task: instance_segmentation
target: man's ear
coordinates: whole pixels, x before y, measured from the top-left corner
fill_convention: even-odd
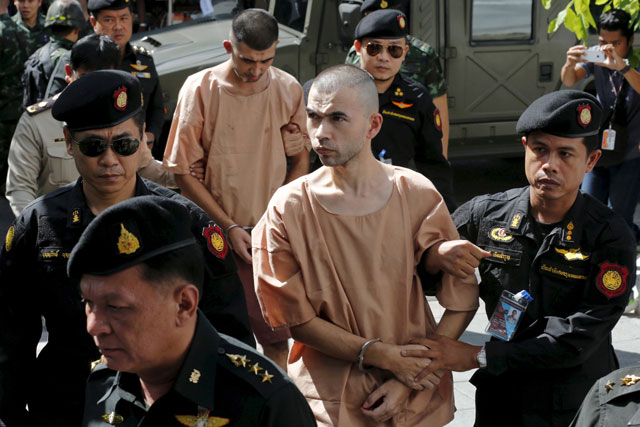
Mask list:
[[[362,49],[362,45],[361,41],[357,40],[354,41],[354,46],[357,54],[359,55],[361,54],[360,50]]]
[[[199,298],[199,291],[195,285],[186,283],[177,287],[174,292],[174,299],[177,304],[176,326],[183,326],[191,319],[197,315],[198,302]]]
[[[65,125],[63,128],[67,152],[69,155],[73,156],[74,153],[73,148],[73,144],[70,133],[67,127]]]
[[[95,28],[97,21],[96,23],[96,18],[91,14],[89,18],[91,24],[95,32]]]
[[[591,172],[593,168],[594,168],[602,154],[602,152],[600,149],[596,149],[591,152],[587,157],[587,168],[585,172],[586,173]]]
[[[371,114],[369,118],[369,128],[367,134],[367,139],[373,139],[380,132],[382,125],[383,119],[382,115],[376,112]]]
[[[224,40],[223,42],[223,46],[228,54],[232,54],[232,45],[230,41],[228,40]]]

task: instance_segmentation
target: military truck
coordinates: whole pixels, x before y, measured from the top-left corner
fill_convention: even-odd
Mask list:
[[[545,10],[539,0],[409,0],[410,33],[434,47],[439,54],[448,84],[448,102],[451,127],[449,158],[521,155],[523,151],[515,133],[515,125],[520,114],[534,99],[560,87],[560,73],[568,47],[576,43],[574,36],[563,29],[552,35],[546,34],[549,23],[566,4],[555,2],[551,10]],[[269,10],[280,21],[280,39],[274,65],[294,75],[302,84],[328,66],[344,62],[347,50],[353,42],[352,36],[360,16],[360,0],[257,0],[254,5]],[[229,57],[221,44],[229,35],[231,12],[237,1],[216,3],[212,16],[141,34],[133,43],[151,50],[159,73],[167,109],[166,120],[170,122],[181,86],[188,75],[224,61]]]

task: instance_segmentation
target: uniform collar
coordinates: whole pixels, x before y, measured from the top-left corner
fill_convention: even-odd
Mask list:
[[[82,190],[82,177],[79,177],[76,181],[70,193],[70,199],[67,208],[67,227],[72,228],[81,227],[85,227],[96,217],[89,208]],[[136,179],[135,196],[148,195],[151,193],[140,176],[136,175]]]
[[[512,207],[506,220],[508,228],[511,234],[523,234],[525,220],[529,214],[530,206],[529,200],[530,194],[530,187],[523,187],[523,190],[516,200]]]
[[[124,52],[123,59],[128,57],[131,56],[135,57],[135,53],[132,46],[130,42],[127,42]]]
[[[74,42],[63,37],[59,37],[54,35],[52,35],[50,39],[52,43],[56,45],[66,49],[69,50],[73,47],[74,43]]]

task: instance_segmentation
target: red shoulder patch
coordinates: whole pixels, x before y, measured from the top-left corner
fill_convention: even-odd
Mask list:
[[[629,274],[627,268],[619,265],[605,262],[600,265],[600,270],[596,279],[596,285],[598,289],[609,298],[621,295],[627,289],[627,278]]]
[[[440,114],[439,109],[436,108],[434,111],[434,124],[438,131],[441,131],[442,129],[442,120]]]
[[[219,258],[224,259],[228,252],[228,245],[226,240],[224,237],[222,229],[217,225],[209,225],[208,227],[204,228],[202,234],[206,240],[209,251],[214,255]]]

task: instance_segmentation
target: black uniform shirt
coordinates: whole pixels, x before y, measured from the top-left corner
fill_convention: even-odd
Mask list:
[[[442,125],[440,115],[425,87],[401,73],[397,73],[390,87],[383,93],[379,95],[379,111],[383,118],[383,123],[380,131],[372,141],[372,150],[375,157],[379,159],[382,149],[386,150],[385,159],[390,159],[395,166],[412,167],[415,162],[415,169],[431,180],[443,197],[451,212],[456,207],[453,191],[451,168],[442,151]]]
[[[199,315],[195,333],[185,361],[171,390],[147,408],[141,391],[138,375],[118,372],[109,369],[103,364],[98,365],[88,380],[83,427],[107,426],[109,418],[120,426],[175,426],[194,425],[198,414],[206,420],[202,425],[259,426],[300,427],[317,425],[305,399],[295,385],[277,365],[253,349],[232,338],[219,334],[203,316]]]
[[[0,372],[0,418],[10,425],[13,420],[21,420],[24,425],[55,425],[57,419],[61,425],[73,426],[79,424],[84,388],[91,361],[99,356],[91,337],[86,331],[86,319],[77,281],[68,278],[66,272],[67,261],[73,247],[86,227],[94,218],[84,198],[80,178],[77,182],[58,189],[36,200],[27,206],[8,231],[0,258]],[[194,235],[203,251],[206,263],[203,293],[200,304],[203,311],[219,329],[255,346],[249,323],[244,292],[236,272],[236,268],[227,243],[220,246],[220,239],[211,239],[216,233],[222,236],[222,230],[194,203],[170,190],[138,177],[135,194],[169,197],[186,205],[192,214]],[[35,361],[35,352],[42,331],[41,316],[45,317],[48,334],[48,343]],[[30,409],[30,422],[25,421],[27,415],[24,408],[27,402]]]
[[[131,73],[138,78],[141,84],[143,95],[143,106],[145,114],[146,131],[154,134],[157,139],[160,135],[164,119],[164,108],[159,80],[154,61],[149,51],[141,47],[133,46],[128,42],[120,66],[121,70]]]
[[[508,396],[522,396],[521,404],[539,411],[558,409],[575,411],[595,380],[619,366],[611,344],[611,331],[622,314],[635,280],[635,241],[623,219],[590,196],[580,193],[565,218],[546,235],[530,214],[528,186],[497,194],[476,197],[462,206],[452,215],[461,237],[491,252],[491,256],[482,260],[480,266],[480,296],[486,304],[487,317],[491,316],[504,289],[514,294],[525,289],[534,298],[524,313],[515,335],[509,343],[493,338],[486,346],[487,368],[478,370],[472,379],[480,392],[482,386],[491,387],[501,391],[494,401],[508,406],[503,400]],[[520,407],[512,409],[525,418],[527,413]],[[512,425],[521,425],[516,419]]]

